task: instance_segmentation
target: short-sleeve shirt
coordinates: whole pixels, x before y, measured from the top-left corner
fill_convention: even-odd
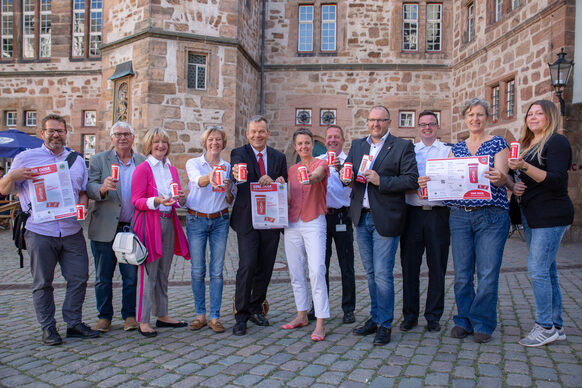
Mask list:
[[[508,147],[507,143],[504,138],[497,136],[493,136],[493,138],[482,143],[475,155],[471,155],[464,140],[456,144],[452,147],[451,151],[455,157],[489,156],[489,166],[494,168],[494,158],[497,153]],[[444,202],[449,206],[476,207],[497,206],[505,209],[509,209],[509,206],[507,198],[507,191],[505,186],[499,187],[491,184],[492,199],[490,200],[477,199],[467,200],[450,200]]]
[[[326,171],[326,177],[321,181],[314,184],[304,185],[299,182],[298,173],[298,167],[303,164],[299,163],[291,166],[288,173],[291,195],[291,200],[289,206],[289,222],[297,222],[300,217],[302,221],[307,222],[315,219],[321,215],[327,213],[326,199],[327,185],[327,180],[329,176],[329,170],[327,164],[327,160],[315,159],[308,167],[308,172],[311,173],[319,166],[323,166]]]

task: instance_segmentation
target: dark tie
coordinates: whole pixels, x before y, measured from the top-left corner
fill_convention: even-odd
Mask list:
[[[265,166],[264,162],[263,155],[262,153],[258,153],[259,160],[258,161],[260,172],[261,176],[267,175],[266,174]]]

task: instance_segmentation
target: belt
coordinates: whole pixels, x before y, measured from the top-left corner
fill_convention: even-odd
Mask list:
[[[327,208],[327,214],[330,215],[342,214],[345,212],[347,212],[348,208],[346,207],[342,207],[338,209],[336,208]]]
[[[162,212],[160,211],[159,213],[161,218],[172,218],[172,213],[170,212]]]
[[[370,208],[362,208],[361,211],[361,213],[369,213],[371,211]]]
[[[213,213],[208,214],[188,209],[188,213],[194,216],[200,217],[203,218],[214,219],[222,216],[228,214],[228,208],[226,208],[221,211]]]
[[[464,210],[464,211],[469,212],[483,209],[483,207],[466,207],[460,206],[458,207]]]
[[[420,206],[412,206],[418,208],[424,211],[428,211],[435,210],[443,208],[446,208],[446,206],[437,206],[427,205],[424,205]]]

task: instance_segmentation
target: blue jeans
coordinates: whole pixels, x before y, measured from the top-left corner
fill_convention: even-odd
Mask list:
[[[508,210],[498,207],[490,206],[471,211],[467,211],[462,207],[452,206],[450,214],[450,228],[452,243],[452,250],[455,274],[454,288],[458,314],[453,318],[456,325],[462,327],[468,332],[477,332],[491,335],[495,329],[497,324],[498,281],[504,248],[508,234],[510,223]],[[477,289],[475,292],[474,281],[475,270],[477,274]]]
[[[536,315],[535,322],[539,325],[545,327],[555,326],[560,327],[563,325],[562,314],[562,296],[558,278],[557,269],[556,257],[561,239],[569,226],[561,226],[542,228],[530,228],[525,218],[522,213],[522,221],[524,228],[525,236],[529,251],[528,262],[528,271],[532,283],[536,306]]]
[[[210,274],[210,319],[219,319],[222,299],[223,285],[223,268],[229,225],[229,214],[213,219],[204,218],[188,214],[186,228],[191,257],[191,281],[194,296],[196,315],[206,315],[205,294],[206,258],[206,246],[209,240],[210,254],[209,270]]]
[[[364,268],[366,272],[371,302],[371,319],[380,326],[391,328],[393,319],[394,307],[394,284],[393,271],[396,251],[398,246],[399,236],[391,237],[385,237],[380,235],[376,230],[371,213],[367,212],[362,214],[358,225],[356,229],[356,238]]]
[[[96,272],[95,291],[98,314],[98,318],[111,320],[114,314],[112,300],[112,280],[117,263],[114,251],[112,249],[113,242],[105,242],[91,241],[91,248],[95,263]],[[137,276],[137,266],[119,263],[119,268],[122,279],[122,308],[121,313],[123,319],[136,316],[136,298]]]

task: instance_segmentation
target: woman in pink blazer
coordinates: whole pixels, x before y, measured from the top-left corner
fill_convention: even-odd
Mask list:
[[[145,245],[149,254],[146,262],[138,268],[137,312],[138,332],[147,337],[155,337],[157,333],[150,324],[150,313],[154,305],[153,315],[157,316],[156,327],[185,327],[188,323],[171,318],[168,314],[168,277],[174,254],[190,259],[188,243],[175,209],[185,204],[186,196],[181,187],[177,169],[169,164],[167,157],[170,150],[169,135],[164,129],[156,128],[147,132],[143,140],[143,153],[147,157],[146,162],[137,166],[132,177],[132,203],[135,209],[133,223],[135,233]],[[172,196],[170,186],[174,183],[178,185],[178,196]]]

